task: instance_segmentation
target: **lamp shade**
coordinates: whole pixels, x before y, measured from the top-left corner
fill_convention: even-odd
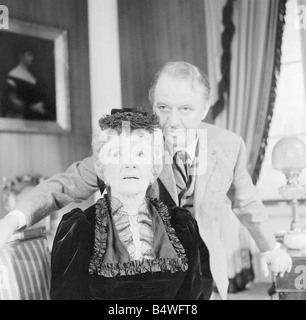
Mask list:
[[[306,146],[304,142],[298,138],[294,136],[289,136],[291,137],[286,137],[279,140],[274,147],[272,153],[272,165],[274,169],[284,171],[292,170],[296,171],[300,171],[306,167]]]

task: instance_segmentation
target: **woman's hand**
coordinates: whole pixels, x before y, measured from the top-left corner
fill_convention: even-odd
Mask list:
[[[19,224],[19,223],[18,219],[14,216],[7,215],[2,219],[0,221],[0,250],[17,229]]]

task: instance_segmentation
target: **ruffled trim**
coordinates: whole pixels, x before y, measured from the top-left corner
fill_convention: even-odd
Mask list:
[[[89,268],[89,274],[93,275],[97,273],[97,267],[100,261],[103,261],[107,246],[107,235],[108,223],[107,212],[109,211],[107,198],[106,198],[99,199],[95,205],[96,212],[95,221],[95,234],[94,249],[92,257],[90,261]]]
[[[160,215],[164,223],[165,228],[169,238],[177,254],[180,259],[186,259],[186,271],[188,267],[186,255],[185,250],[183,246],[179,240],[175,232],[175,230],[172,226],[170,222],[171,218],[168,208],[162,201],[155,199],[148,199],[149,203],[152,204]]]
[[[89,275],[98,275],[108,277],[134,275],[149,272],[169,272],[174,273],[180,271],[186,271],[188,268],[186,253],[184,248],[175,234],[175,229],[172,227],[170,222],[171,218],[167,206],[157,199],[147,199],[148,204],[151,204],[157,211],[162,219],[170,241],[172,244],[177,254],[178,258],[167,258],[167,257],[151,259],[134,260],[124,263],[103,263],[103,259],[106,252],[107,245],[108,215],[109,210],[107,197],[98,200],[96,204],[96,219],[95,236],[94,251],[89,266]]]

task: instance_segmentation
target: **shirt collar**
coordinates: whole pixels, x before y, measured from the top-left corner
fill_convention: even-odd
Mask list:
[[[132,215],[136,215],[140,212],[148,212],[146,199],[144,199],[144,200],[138,209],[138,210],[127,211],[123,209],[123,205],[121,201],[117,198],[112,196],[111,199],[111,204],[112,214],[114,215],[120,213],[122,214],[131,216]]]
[[[197,128],[196,136],[195,140],[190,144],[186,147],[184,148],[180,148],[175,151],[183,150],[187,153],[191,160],[191,162],[193,162],[195,157],[196,149],[198,143],[199,137],[199,133]]]

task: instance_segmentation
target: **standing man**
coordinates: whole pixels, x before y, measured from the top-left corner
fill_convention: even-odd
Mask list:
[[[234,133],[203,122],[209,110],[210,104],[209,93],[209,85],[205,75],[200,69],[186,62],[168,62],[157,74],[149,91],[149,95],[153,110],[158,116],[164,133],[166,149],[165,164],[158,181],[149,191],[150,196],[156,196],[169,205],[174,204],[187,208],[197,220],[201,239],[200,249],[203,292],[203,299],[210,299],[214,280],[222,299],[226,298],[228,283],[226,265],[226,256],[222,244],[218,221],[225,209],[226,197],[231,200],[233,211],[250,232],[263,256],[266,270],[269,264],[271,271],[282,274],[291,269],[292,262],[288,254],[280,248],[268,226],[268,219],[262,203],[246,169],[245,146],[241,137]],[[31,192],[25,200],[17,204],[15,210],[0,221],[0,247],[13,231],[24,226],[31,226],[52,212],[61,208],[69,203],[84,200],[98,190],[97,179],[93,165],[93,159],[89,157],[70,166],[65,173],[58,174],[43,182]]]

